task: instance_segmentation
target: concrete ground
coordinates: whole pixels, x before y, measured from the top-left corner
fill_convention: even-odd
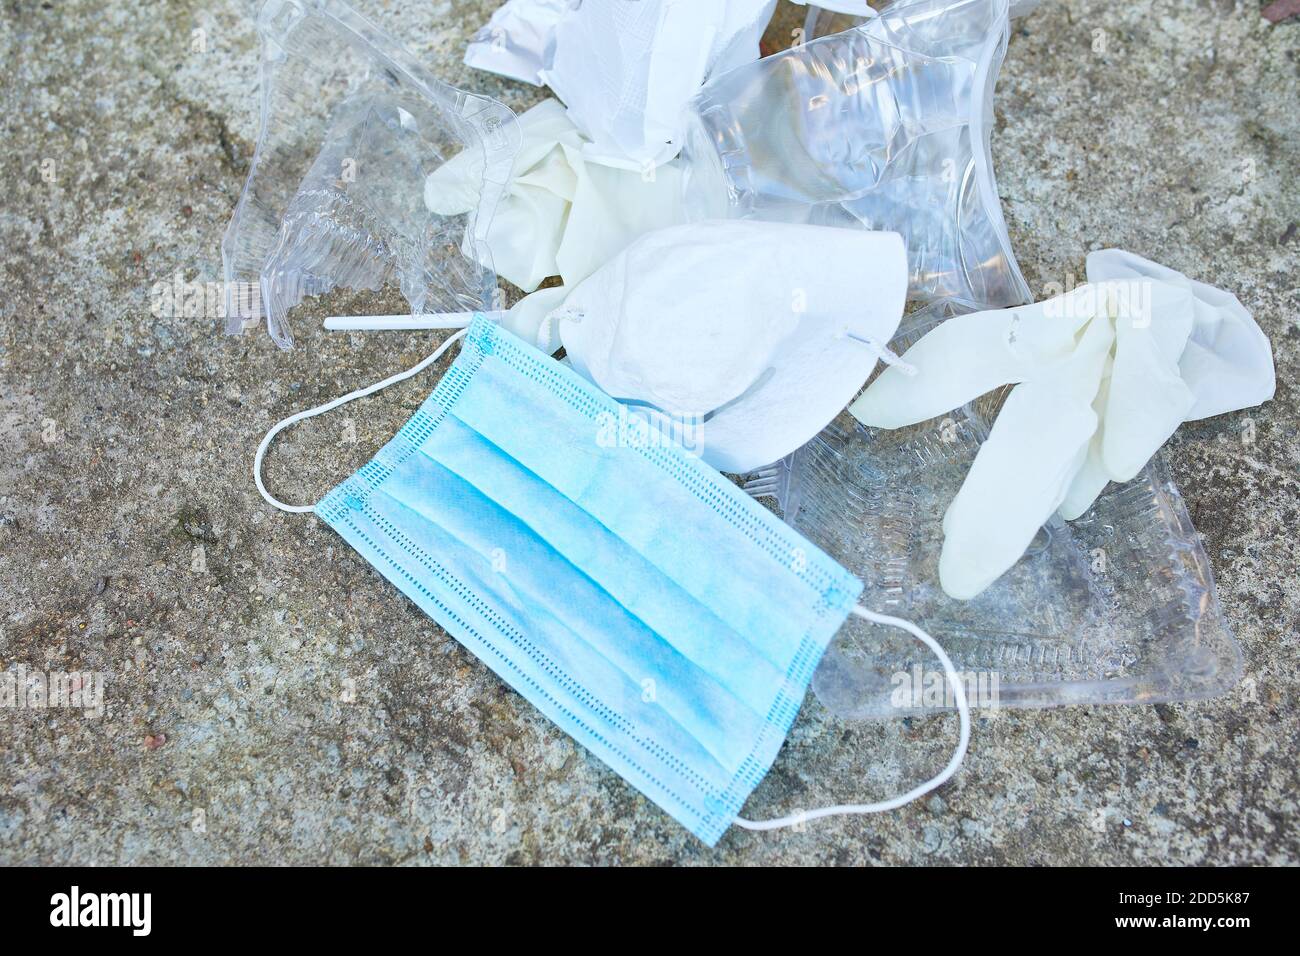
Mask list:
[[[152,317],[148,306],[154,282],[220,280],[219,242],[244,180],[257,129],[257,44],[249,0],[6,0],[0,8],[3,61],[0,237],[0,668],[106,673],[105,715],[28,708],[0,711],[0,863],[464,863],[1225,864],[1297,862],[1300,722],[1296,685],[1300,591],[1300,418],[1296,406],[1300,302],[1300,21],[1268,24],[1256,0],[1051,0],[1016,24],[998,91],[993,153],[1010,233],[1033,290],[1081,276],[1089,248],[1121,246],[1236,292],[1272,339],[1278,370],[1277,399],[1265,407],[1181,428],[1167,453],[1217,574],[1223,605],[1245,653],[1245,681],[1209,703],[1002,713],[979,724],[965,768],[936,796],[887,816],[826,821],[780,835],[731,831],[710,851],[569,740],[396,592],[318,520],[272,512],[249,480],[251,451],[271,421],[411,364],[428,350],[427,335],[334,336],[312,331],[325,306],[301,307],[298,350],[282,353],[262,334],[227,339],[214,318]],[[875,776],[878,753],[906,751],[937,765],[953,740],[954,717],[879,724],[839,724],[810,696],[774,769],[749,802],[751,816],[889,791]],[[273,453],[269,480],[284,495],[308,502],[365,460],[413,410],[435,380],[432,372],[353,409],[354,440],[341,418],[296,430]],[[494,1],[370,0],[357,5],[446,79],[528,107],[540,91],[467,70],[459,57]],[[401,306],[395,294],[334,296],[332,305],[365,310]],[[800,13],[785,3],[767,41],[785,46]]]

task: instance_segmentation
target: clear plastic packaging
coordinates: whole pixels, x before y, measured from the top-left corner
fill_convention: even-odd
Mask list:
[[[809,3],[804,25],[804,39],[809,40],[850,29],[859,26],[875,16],[877,11],[869,6],[866,14],[830,9],[838,4],[828,4],[824,6]],[[1028,14],[1040,5],[1041,0],[1009,0],[1009,15],[1012,19]],[[861,2],[841,4],[855,10],[865,5],[866,0]]]
[[[862,602],[875,610],[915,620],[944,645],[959,670],[979,677],[987,688],[996,674],[996,706],[1029,707],[1081,704],[1152,702],[1213,697],[1240,680],[1241,653],[1224,619],[1209,563],[1178,491],[1159,455],[1130,483],[1109,486],[1087,513],[1071,523],[1054,516],[1018,563],[971,602],[951,599],[940,589],[937,572],[943,517],[994,418],[1004,392],[990,394],[940,419],[897,430],[867,429],[845,414],[795,454],[750,482],[751,494],[774,496],[789,523],[867,583]],[[850,719],[899,716],[920,710],[895,695],[918,669],[933,670],[934,663],[917,643],[855,619],[842,628],[815,675],[813,686],[820,701],[835,715]],[[909,317],[891,348],[901,353],[943,318],[974,309],[970,303],[938,302]]]
[[[820,37],[842,32],[864,24],[876,14],[873,7],[870,14],[863,15],[825,8],[809,3],[803,29],[805,42]]]
[[[467,311],[492,307],[496,281],[484,236],[507,179],[520,138],[514,113],[496,100],[456,89],[436,79],[405,50],[339,0],[267,0],[257,22],[264,46],[260,82],[262,106],[261,126],[249,176],[222,244],[227,301],[227,331],[235,333],[265,317],[270,335],[284,349],[293,346],[286,312],[303,298],[339,287],[377,289],[395,275],[414,313]],[[426,175],[463,151],[473,151],[479,187],[473,210],[460,216],[430,214],[422,201]]]
[[[954,296],[994,308],[1028,302],[1031,296],[1014,258],[1002,214],[989,152],[993,86],[1008,43],[1007,0],[897,0],[858,27],[815,40],[737,68],[710,80],[691,103],[685,151],[688,158],[687,204],[691,214],[702,218],[749,217],[900,232],[908,245],[911,295],[922,302]]]

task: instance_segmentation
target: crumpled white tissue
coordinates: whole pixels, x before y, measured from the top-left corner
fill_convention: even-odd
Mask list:
[[[1125,251],[1105,250],[1087,256],[1088,284],[1053,299],[1026,307],[972,313],[945,321],[910,348],[903,358],[918,371],[912,378],[888,368],[849,409],[865,425],[895,429],[941,415],[1001,385],[1016,383],[943,521],[945,540],[940,562],[940,584],[952,598],[973,598],[1018,560],[1036,533],[1055,510],[1068,521],[1084,513],[1109,482],[1132,480],[1180,423],[1260,404],[1274,396],[1275,374],[1269,340],[1235,296]]]
[[[539,86],[543,85],[540,74],[545,65],[548,48],[558,25],[582,0],[507,0],[490,18],[489,23],[476,32],[468,46],[464,59],[466,65]]]
[[[672,160],[681,149],[685,105],[708,77],[759,57],[758,41],[772,15],[776,0],[588,0],[557,24],[542,79],[566,105],[575,124],[590,141],[583,150],[589,160],[638,170]]]
[[[866,380],[899,322],[906,299],[908,264],[899,234],[744,220],[707,220],[659,230],[642,237],[569,293],[542,331],[557,334],[574,369],[665,431],[685,421],[692,429],[691,447],[717,469],[741,474],[777,460],[804,444],[838,414]]]
[[[585,142],[558,101],[549,98],[518,117],[523,141],[512,170],[505,197],[498,206],[484,240],[493,260],[483,264],[528,293],[550,276],[558,276],[569,286],[583,280],[644,232],[683,221],[680,166],[677,162],[643,172],[614,168],[585,161],[583,150]],[[474,156],[461,152],[430,175],[425,182],[425,204],[432,212],[446,216],[465,214],[476,207],[479,172]]]

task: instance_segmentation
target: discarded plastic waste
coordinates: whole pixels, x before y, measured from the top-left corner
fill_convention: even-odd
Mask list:
[[[483,263],[526,292],[533,292],[546,278],[559,275],[567,286],[580,282],[643,233],[685,220],[681,210],[681,165],[674,162],[645,173],[601,165],[584,159],[584,140],[560,103],[550,98],[518,117],[523,139],[505,195],[482,243],[491,256]],[[431,212],[453,220],[474,210],[478,197],[475,157],[467,153],[434,170],[425,183],[424,201]]]
[[[1008,38],[1006,0],[897,0],[858,28],[809,42],[710,79],[691,104],[687,138],[687,214],[701,218],[743,217],[898,231],[908,245],[911,297],[922,300],[953,296],[995,307],[1029,301],[1029,292],[1016,263],[1002,216],[989,150],[993,88]]]
[[[969,742],[970,721],[962,684],[943,649],[914,624],[855,605],[862,584],[722,476],[672,442],[657,440],[642,422],[624,420],[619,405],[569,369],[480,317],[410,371],[278,423],[264,438],[253,461],[257,486],[269,505],[292,512],[314,511],[410,599],[561,728],[710,846],[732,825],[767,830],[830,815],[891,810],[932,790],[955,773]],[[849,615],[906,631],[937,655],[961,714],[958,745],[943,772],[916,788],[877,804],[832,806],[773,820],[751,821],[737,815],[781,748],[823,649]],[[261,478],[261,458],[280,429],[374,391],[426,367],[463,336],[463,351],[424,404],[375,459],[312,506],[288,506],[267,493]]]
[[[293,346],[286,314],[303,296],[323,293],[336,287],[377,288],[395,274],[414,312],[490,308],[496,281],[484,240],[520,139],[512,111],[494,100],[452,88],[433,77],[408,53],[339,0],[268,0],[257,22],[264,45],[260,79],[263,109],[257,146],[250,172],[222,245],[228,304],[227,332],[239,332],[244,324],[233,304],[241,288],[259,288],[259,311],[277,345]],[[426,175],[449,158],[464,153],[471,200],[456,215],[435,215],[427,211],[421,197]]]
[[[969,687],[979,687],[971,706],[1034,707],[1082,704],[1153,702],[1210,697],[1222,693],[1240,678],[1240,652],[1221,611],[1209,560],[1160,454],[1129,483],[1109,485],[1083,517],[1069,522],[1052,515],[1016,564],[971,601],[953,599],[938,586],[944,514],[988,434],[1006,391],[983,396],[934,421],[892,430],[864,427],[846,413],[795,454],[758,474],[746,485],[751,494],[775,498],[786,521],[866,582],[864,603],[918,621],[948,649]],[[832,713],[848,719],[883,718],[934,710],[919,694],[934,690],[933,669],[906,644],[851,621],[832,644],[812,682],[818,697]],[[947,300],[909,315],[891,347],[902,352],[941,322],[971,310],[972,306]]]
[[[795,450],[838,414],[867,379],[902,317],[906,294],[906,256],[898,235],[754,221],[717,220],[678,226],[647,234],[571,291],[540,330],[537,340],[548,352],[561,342],[573,367],[660,430],[669,432],[721,471],[744,472]]]
[[[859,3],[848,0],[842,4],[832,3],[821,4],[806,0],[790,0],[795,4],[807,6],[808,11],[805,17],[802,40],[806,42],[816,38],[845,31],[861,25],[877,15],[875,9],[867,6],[865,2]]]
[[[860,25],[877,15],[875,9],[866,6],[868,0],[823,0],[817,3],[806,0],[790,0],[794,3],[809,6],[803,29],[805,41],[850,29]],[[1009,16],[1013,19],[1028,14],[1038,7],[1043,0],[1009,0]]]
[[[974,313],[944,322],[908,350],[904,358],[917,372],[908,378],[888,368],[848,410],[866,426],[895,428],[929,420],[1001,386],[1015,384],[961,488],[945,514],[940,580],[945,591],[956,598],[972,598],[1015,563],[1053,511],[1070,520],[1084,513],[1109,481],[1126,482],[1134,478],[1181,422],[1256,405],[1273,397],[1275,378],[1269,341],[1234,296],[1119,249],[1088,256],[1089,284],[1034,306]]]

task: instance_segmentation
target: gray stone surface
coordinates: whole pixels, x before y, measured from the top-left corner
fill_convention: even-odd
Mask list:
[[[1279,382],[1276,401],[1253,412],[1255,442],[1242,443],[1245,412],[1182,428],[1168,454],[1216,570],[1224,606],[1245,652],[1245,683],[1211,703],[1003,713],[979,724],[965,768],[939,795],[887,816],[819,822],[796,834],[730,833],[710,851],[571,742],[421,614],[315,519],[282,515],[263,505],[248,476],[252,448],[274,419],[411,364],[428,350],[427,335],[329,336],[312,330],[325,305],[300,308],[300,349],[280,353],[264,335],[225,339],[212,318],[152,318],[148,296],[155,281],[220,278],[219,242],[243,181],[256,132],[256,44],[249,1],[7,0],[0,11],[3,200],[0,213],[0,667],[107,672],[107,714],[97,719],[54,710],[0,711],[0,862],[727,863],[1293,863],[1297,861],[1297,614],[1300,609],[1297,409],[1300,120],[1300,22],[1266,25],[1254,0],[1054,0],[1016,25],[998,95],[995,162],[1012,238],[1033,289],[1080,275],[1089,248],[1119,245],[1235,291],[1274,340]],[[749,804],[752,815],[890,791],[889,774],[923,771],[944,759],[956,719],[840,725],[810,697],[780,758]],[[432,372],[354,408],[355,444],[338,417],[288,434],[271,457],[270,483],[305,502],[362,462],[409,415],[434,380]],[[477,87],[525,108],[539,92],[466,70],[459,54],[493,2],[368,2],[358,4],[450,82]],[[335,295],[331,305],[361,309],[401,306],[397,296]],[[786,5],[768,40],[784,45],[799,13]],[[881,766],[880,754],[914,753],[915,767]],[[193,29],[207,31],[207,52],[191,51]]]

